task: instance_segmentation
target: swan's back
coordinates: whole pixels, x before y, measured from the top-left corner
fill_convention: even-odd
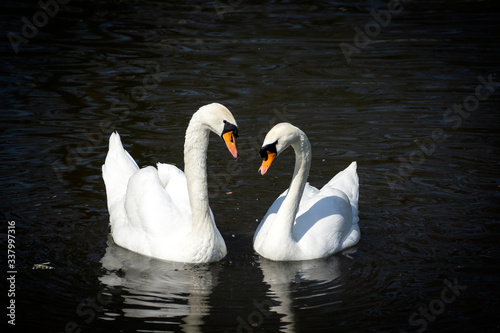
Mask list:
[[[139,170],[139,168],[137,164],[130,155],[123,147],[119,134],[115,132],[111,134],[109,141],[109,148],[105,163],[102,167],[102,173],[105,184],[107,197],[108,210],[118,202],[122,200],[127,190],[127,185],[131,176]]]
[[[170,195],[164,188],[161,183],[158,170],[152,166],[148,166],[138,171],[130,178],[124,203],[128,221],[127,227],[138,228],[136,232],[132,229],[127,230],[129,238],[135,238],[140,233],[147,235],[149,245],[153,254],[157,249],[153,247],[163,243],[168,244],[172,247],[180,241],[191,229],[191,211],[184,208],[185,205],[178,206],[177,203],[181,201],[178,197],[180,193],[177,193],[177,201],[175,195]]]
[[[359,188],[359,178],[357,172],[357,162],[354,161],[345,169],[337,174],[326,184],[325,184],[321,190],[322,193],[326,194],[334,190],[338,190],[344,193],[348,198],[351,205],[352,209],[353,222],[357,223],[359,221],[358,212]]]
[[[170,197],[174,204],[180,211],[183,216],[189,216],[189,221],[191,216],[191,209],[189,199],[189,194],[188,194],[186,177],[183,171],[179,169],[174,165],[161,163],[157,163],[158,174],[160,182],[162,186]]]
[[[109,144],[109,150],[102,171],[106,189],[111,229],[115,243],[136,252],[149,256],[160,257],[159,253],[175,254],[178,244],[191,228],[191,212],[187,190],[185,174],[175,166],[171,165],[158,163],[158,169],[151,166],[140,169],[128,152],[124,149],[118,133],[111,133]]]

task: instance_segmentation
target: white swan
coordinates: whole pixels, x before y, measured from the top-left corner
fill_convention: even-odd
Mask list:
[[[201,107],[192,117],[186,131],[184,150],[185,173],[173,165],[157,163],[157,169],[151,166],[139,169],[136,163],[123,147],[118,133],[113,133],[110,138],[108,155],[102,168],[106,190],[112,237],[117,245],[146,256],[171,261],[196,263],[217,261],[223,258],[227,252],[225,243],[215,224],[213,215],[209,206],[207,183],[206,160],[210,130],[222,137],[234,158],[238,156],[235,142],[238,132],[236,121],[230,111],[221,104],[214,103]]]
[[[272,205],[258,227],[254,236],[254,248],[257,253],[269,259],[279,261],[306,260],[324,257],[354,245],[359,241],[360,235],[358,224],[358,209],[359,183],[356,171],[356,162],[352,162],[350,166],[335,176],[320,190],[306,183],[308,178],[311,160],[311,146],[305,133],[298,128],[288,123],[280,123],[273,127],[266,136],[260,154],[264,158],[259,171],[263,176],[267,171],[275,157],[289,146],[293,148],[296,156],[294,173],[289,189],[282,193]]]

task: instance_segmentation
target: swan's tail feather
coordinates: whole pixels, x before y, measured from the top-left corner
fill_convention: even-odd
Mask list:
[[[111,134],[109,141],[109,150],[106,158],[105,163],[102,167],[102,173],[106,188],[108,209],[124,197],[127,189],[127,185],[130,178],[135,172],[139,170],[139,167],[130,155],[123,147],[119,134],[115,132]]]
[[[331,179],[324,187],[328,187],[335,188],[344,192],[348,197],[352,207],[353,219],[354,223],[359,221],[358,212],[359,188],[359,179],[357,173],[357,162],[353,161],[347,168],[340,172]]]

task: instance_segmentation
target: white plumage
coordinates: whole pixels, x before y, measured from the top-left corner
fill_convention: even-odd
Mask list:
[[[238,157],[234,140],[237,135],[236,121],[228,109],[219,104],[213,103],[200,108],[193,116],[186,131],[184,151],[185,173],[173,165],[157,163],[157,168],[150,166],[140,169],[128,152],[124,150],[118,133],[113,133],[110,138],[109,151],[102,169],[106,190],[112,237],[117,245],[138,253],[159,259],[182,262],[210,262],[222,259],[227,252],[225,243],[215,224],[214,218],[209,206],[207,185],[206,158],[210,130],[223,137],[233,156]]]
[[[260,170],[262,174],[266,172],[274,158],[289,146],[293,148],[296,156],[294,174],[289,188],[281,194],[271,206],[255,232],[254,239],[254,250],[267,259],[282,261],[291,260],[305,260],[325,257],[354,245],[359,241],[360,235],[358,223],[358,210],[359,182],[356,170],[357,165],[355,161],[344,170],[340,172],[319,190],[307,183],[311,160],[311,149],[309,141],[305,133],[298,128],[288,123],[281,123],[272,128],[266,136],[261,152],[264,159]]]

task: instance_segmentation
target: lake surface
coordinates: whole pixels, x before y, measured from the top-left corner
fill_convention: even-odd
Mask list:
[[[2,280],[3,295],[15,288],[1,308],[15,301],[15,327],[7,322],[13,317],[3,315],[2,326],[11,331],[56,332],[425,332],[499,332],[499,312],[500,160],[500,44],[498,40],[500,13],[494,1],[407,1],[403,3],[376,1],[343,2],[339,1],[217,1],[213,2],[107,1],[26,2],[3,0],[1,6],[1,154]],[[232,111],[239,125],[239,161],[234,161],[219,138],[212,134],[208,159],[210,201],[217,225],[227,244],[228,254],[220,263],[185,265],[149,259],[115,246],[110,238],[105,189],[101,175],[110,133],[118,130],[126,148],[141,167],[167,161],[183,168],[183,138],[191,114],[204,104],[219,101]],[[320,260],[292,263],[267,261],[252,250],[252,235],[274,199],[288,187],[293,170],[293,150],[281,154],[264,178],[257,173],[260,163],[258,151],[267,130],[280,121],[290,121],[308,135],[313,149],[310,184],[320,187],[355,160],[359,165],[361,242],[351,250]],[[14,257],[7,257],[9,242],[13,245]],[[46,262],[47,269],[33,267]]]

